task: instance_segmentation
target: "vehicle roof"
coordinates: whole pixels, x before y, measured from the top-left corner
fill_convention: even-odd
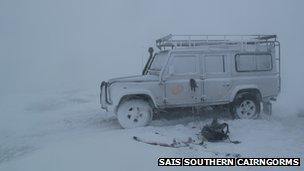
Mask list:
[[[171,52],[186,52],[184,51],[191,52],[209,52],[213,51],[218,52],[225,52],[229,51],[240,52],[268,52],[273,50],[279,43],[276,35],[173,35],[171,34],[156,40],[156,45],[162,52],[167,50]]]

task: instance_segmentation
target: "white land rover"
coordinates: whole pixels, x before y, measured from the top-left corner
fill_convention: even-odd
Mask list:
[[[161,50],[153,55],[153,48],[149,49],[150,56],[141,75],[111,79],[107,82],[103,81],[100,87],[100,102],[103,109],[113,112],[117,115],[118,120],[122,127],[129,128],[143,126],[147,125],[152,120],[154,112],[161,109],[164,110],[169,108],[184,107],[196,107],[217,106],[222,105],[229,106],[231,112],[236,118],[245,119],[250,119],[257,118],[262,109],[271,113],[271,100],[276,100],[280,90],[281,81],[280,76],[280,44],[277,40],[277,35],[183,35],[170,35],[156,40],[156,46]]]

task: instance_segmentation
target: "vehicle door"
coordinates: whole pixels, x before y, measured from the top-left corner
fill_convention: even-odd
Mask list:
[[[203,101],[208,103],[221,102],[228,100],[228,93],[231,88],[231,78],[229,77],[228,66],[227,61],[228,57],[227,55],[219,54],[207,54],[202,56],[202,61],[203,65],[202,69],[204,74],[203,89]]]
[[[199,54],[179,53],[172,53],[165,70],[164,89],[164,93],[165,101],[166,105],[179,106],[190,106],[201,101],[200,97],[202,92],[202,88],[200,78],[200,61]]]

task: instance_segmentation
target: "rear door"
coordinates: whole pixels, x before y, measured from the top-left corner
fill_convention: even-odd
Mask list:
[[[210,54],[206,55],[203,55],[202,58],[203,64],[202,64],[204,76],[203,87],[203,96],[204,102],[213,103],[225,101],[228,99],[228,92],[231,88],[231,79],[229,76],[228,67],[227,62],[228,56],[223,54]]]
[[[200,59],[198,54],[177,53],[175,54],[173,53],[165,72],[165,82],[164,80],[165,88],[165,101],[167,105],[172,106],[190,106],[201,101],[202,88],[201,81],[199,73],[200,73]]]

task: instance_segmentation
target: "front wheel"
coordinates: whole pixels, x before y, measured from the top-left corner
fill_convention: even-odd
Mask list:
[[[123,128],[129,128],[142,127],[147,125],[151,122],[153,115],[153,110],[149,103],[143,100],[137,99],[133,99],[135,100],[129,100],[125,102],[122,103],[119,107],[117,113],[117,117],[120,124]]]
[[[235,117],[239,119],[254,119],[258,118],[260,111],[260,103],[258,99],[253,96],[249,94],[248,94],[235,100],[232,107],[232,111]]]

